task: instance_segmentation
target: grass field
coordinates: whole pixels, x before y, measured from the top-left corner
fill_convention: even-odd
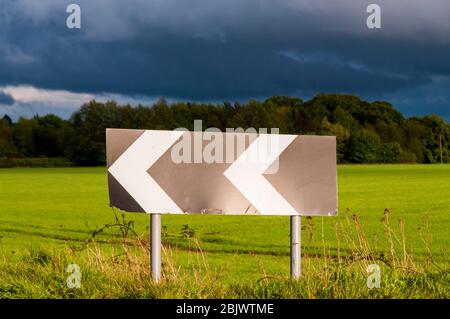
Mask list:
[[[392,244],[396,253],[412,255],[417,263],[425,263],[432,255],[432,261],[448,274],[449,261],[447,255],[450,239],[448,228],[450,220],[450,165],[342,165],[338,167],[339,217],[302,218],[302,249],[306,273],[308,262],[320,268],[327,258],[335,259],[352,254],[352,242],[336,239],[350,233],[349,220],[356,235],[355,243],[372,251],[389,251]],[[82,264],[87,263],[94,250],[97,255],[112,256],[123,250],[123,239],[118,228],[107,229],[95,237],[95,243],[91,242],[82,252],[63,257],[65,252],[81,247],[92,235],[93,231],[114,222],[114,214],[108,203],[105,168],[42,168],[38,169],[0,169],[0,253],[3,272],[9,272],[28,267],[26,261],[35,254],[48,254],[47,261],[57,257],[58,262],[65,260]],[[230,285],[253,285],[265,278],[281,278],[281,285],[290,285],[282,282],[289,274],[289,217],[177,215],[164,215],[163,220],[166,247],[165,266],[198,282],[200,268],[214,275],[218,283]],[[149,215],[125,213],[125,221],[130,221],[142,244],[148,236]],[[0,295],[15,296],[11,276],[2,277],[0,268]],[[232,296],[271,296],[266,287],[252,288],[253,294],[238,292],[249,288],[234,288]],[[179,289],[174,286],[154,296],[178,296]],[[393,233],[386,234],[386,223],[382,222],[385,210],[389,210],[389,223]],[[50,296],[39,292],[40,283],[35,283],[35,290],[29,290],[28,296]],[[142,256],[141,268],[148,260],[144,250],[135,256]],[[436,281],[448,288],[448,275]],[[224,294],[195,294],[201,297],[231,295],[220,290]],[[106,256],[102,267],[110,268]],[[364,275],[360,277],[361,287],[365,287]],[[449,297],[449,291],[434,294]],[[78,296],[93,296],[86,287],[86,294]],[[153,296],[146,289],[142,296]],[[311,296],[292,293],[287,296]],[[358,234],[363,234],[363,245]],[[63,268],[60,277],[66,275]],[[118,295],[102,295],[110,298]],[[434,296],[432,291],[426,296]]]

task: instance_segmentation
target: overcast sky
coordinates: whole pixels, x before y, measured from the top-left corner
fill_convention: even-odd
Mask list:
[[[7,113],[14,118],[36,114],[55,113],[66,118],[83,103],[93,98],[103,101],[114,99],[120,102],[149,104],[161,97],[175,100],[210,101],[261,99],[278,93],[309,98],[318,93],[352,93],[369,100],[388,100],[407,116],[436,113],[450,120],[450,0],[339,0],[128,0],[45,0],[0,0],[0,115]],[[66,6],[74,2],[81,6],[82,29],[72,31],[66,27]],[[382,10],[382,29],[368,29],[366,8],[369,3],[378,3]]]

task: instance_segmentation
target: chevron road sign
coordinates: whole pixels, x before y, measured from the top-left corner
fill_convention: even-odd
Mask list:
[[[147,130],[107,129],[106,134],[108,178],[110,205],[126,211],[156,214],[174,213],[209,214],[238,214],[331,216],[337,214],[336,139],[331,136],[307,136],[206,131],[202,132]]]
[[[268,134],[260,134],[249,132],[221,132],[215,129],[189,131],[183,130],[166,131],[151,130],[106,129],[106,140],[110,206],[131,212],[145,212],[151,214],[151,274],[156,283],[161,280],[161,214],[167,213],[289,215],[291,234],[291,279],[298,279],[301,271],[300,232],[300,215],[332,216],[337,214],[336,139],[331,136],[307,136]]]

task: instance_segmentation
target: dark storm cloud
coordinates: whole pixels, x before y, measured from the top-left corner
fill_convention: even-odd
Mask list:
[[[260,97],[276,94],[296,94],[309,96],[318,92],[346,92],[374,98],[385,96],[405,101],[416,88],[440,88],[439,94],[449,97],[450,93],[442,90],[442,82],[448,90],[448,80],[436,82],[436,78],[450,79],[450,3],[444,0],[378,1],[382,8],[382,30],[369,30],[366,26],[366,7],[371,1],[342,0],[338,2],[297,0],[202,1],[160,0],[156,1],[138,0],[127,2],[116,0],[74,1],[82,7],[82,30],[68,30],[65,26],[67,2],[58,0],[41,1],[7,0],[0,3],[0,86],[27,84],[42,88],[94,93],[111,92],[126,95],[164,96],[200,100],[215,100]],[[431,106],[443,113],[448,106],[445,98],[427,104],[420,101],[426,96],[415,94],[415,104],[401,104],[415,110]]]
[[[13,105],[15,101],[13,97],[10,94],[0,91],[0,105],[5,105],[10,106],[8,105]]]

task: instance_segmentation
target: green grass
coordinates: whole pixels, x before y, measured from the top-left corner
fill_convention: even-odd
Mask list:
[[[82,270],[81,289],[69,289],[66,284],[67,273],[66,268],[73,260],[77,254],[67,251],[30,250],[20,261],[3,265],[0,269],[0,298],[449,298],[450,272],[434,267],[426,270],[415,268],[409,270],[385,265],[381,263],[381,286],[376,289],[368,289],[366,285],[367,280],[366,267],[369,262],[349,262],[351,259],[341,259],[340,262],[329,260],[325,262],[312,261],[309,257],[305,258],[302,276],[299,281],[291,281],[285,276],[266,276],[256,281],[238,281],[229,283],[222,279],[223,271],[213,271],[209,269],[208,262],[203,254],[197,253],[191,257],[190,268],[181,270],[175,266],[177,264],[170,253],[164,255],[163,281],[159,284],[153,283],[149,278],[149,256],[143,251],[136,253],[129,247],[124,249],[122,255],[104,255],[94,243],[83,252],[84,258],[77,257],[77,262]]]
[[[450,219],[450,165],[343,165],[338,167],[339,217],[317,217],[310,219],[302,218],[302,250],[304,254],[304,264],[311,260],[313,267],[320,267],[327,257],[335,263],[340,254],[350,256],[355,250],[364,253],[363,249],[336,236],[337,225],[342,228],[339,237],[351,232],[358,233],[353,224],[352,215],[357,213],[357,223],[371,252],[389,252],[390,244],[385,232],[385,225],[381,222],[385,209],[389,209],[389,222],[394,234],[393,241],[396,254],[402,255],[406,250],[417,263],[427,264],[430,255],[440,269],[448,270],[447,248],[450,242],[448,227]],[[104,231],[82,253],[70,253],[70,247],[82,247],[94,230],[114,221],[114,213],[108,206],[105,168],[42,168],[38,169],[0,169],[0,253],[2,266],[10,277],[0,277],[0,296],[15,296],[8,289],[18,288],[11,282],[31,282],[25,274],[21,281],[14,277],[21,267],[29,267],[30,261],[24,262],[31,251],[43,251],[58,256],[63,253],[69,256],[64,257],[81,264],[90,265],[87,251],[93,245],[106,256],[112,256],[123,249],[117,229]],[[299,297],[311,294],[313,290],[296,290],[283,281],[289,273],[289,217],[177,215],[163,215],[163,224],[168,231],[164,241],[170,248],[171,263],[177,270],[178,277],[190,276],[206,264],[210,273],[220,278],[214,281],[228,286],[217,290],[217,294],[203,295],[197,290],[196,296],[230,296],[234,297],[270,295],[276,284],[284,287],[286,297]],[[132,221],[139,238],[148,238],[149,215],[125,213],[125,219]],[[399,274],[394,270],[388,269],[398,282],[420,280],[434,277],[432,272],[418,266],[424,272],[419,276]],[[171,293],[170,284],[165,291],[162,287],[143,289],[142,296],[150,296],[152,289],[157,289],[157,296],[179,296],[186,292]],[[181,236],[182,227],[186,224],[195,231],[196,245],[192,246],[192,240]],[[341,273],[347,280],[354,278],[364,288],[364,275],[360,269],[354,273]],[[33,284],[35,290],[21,290],[23,296],[39,296],[39,287],[47,281],[38,281]],[[337,296],[349,296],[341,291],[334,293],[317,292],[309,297]],[[106,297],[114,297],[101,292],[102,285],[92,283],[97,289],[94,293]],[[403,247],[399,220],[404,222],[405,247]],[[276,283],[263,281],[261,287],[261,278],[281,278]],[[441,283],[437,277],[431,280],[433,290]],[[442,292],[424,293],[423,296],[442,296]],[[311,271],[309,281],[320,275]],[[392,289],[379,295],[391,297]],[[418,290],[429,291],[424,285],[417,285]],[[398,296],[413,297],[398,290]],[[92,295],[86,287],[83,297]],[[369,291],[356,296],[370,297]],[[198,245],[203,251],[199,260]],[[127,296],[123,292],[113,296]],[[55,277],[67,276],[64,272]],[[64,295],[60,290],[55,296]],[[110,278],[104,274],[98,278]],[[446,274],[441,281],[449,279]],[[19,273],[27,274],[25,269]]]

